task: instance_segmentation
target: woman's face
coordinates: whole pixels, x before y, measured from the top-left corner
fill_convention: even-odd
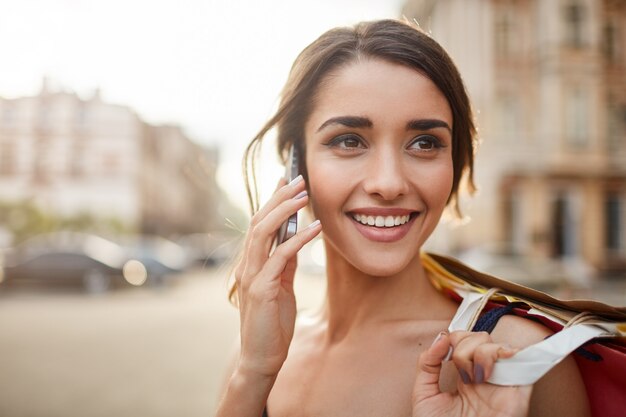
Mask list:
[[[438,223],[451,191],[453,178],[452,149],[452,112],[446,99],[430,79],[410,68],[378,59],[364,59],[341,68],[326,78],[320,86],[313,110],[305,126],[306,154],[311,202],[315,216],[321,221],[327,248],[328,262],[338,262],[342,258],[358,269],[370,275],[387,276],[400,272],[417,256],[422,245]]]

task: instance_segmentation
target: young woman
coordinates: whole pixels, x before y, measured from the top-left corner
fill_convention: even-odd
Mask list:
[[[459,305],[433,287],[419,257],[422,245],[434,230],[446,206],[458,211],[457,196],[463,177],[471,190],[475,132],[469,101],[461,78],[447,53],[427,35],[411,25],[390,19],[330,30],[305,49],[296,60],[282,94],[280,107],[249,146],[245,161],[249,163],[266,132],[276,128],[279,150],[283,159],[292,145],[299,151],[301,176],[287,184],[283,181],[269,201],[260,209],[253,203],[254,214],[247,236],[244,252],[236,271],[236,296],[241,316],[241,345],[218,410],[217,416],[426,416],[588,416],[587,396],[575,363],[569,357],[533,386],[505,387],[487,384],[495,361],[548,336],[550,332],[539,324],[513,316],[504,316],[492,332],[445,332]],[[322,231],[327,257],[327,296],[320,315],[297,321],[293,283],[298,251]],[[292,213],[307,207],[316,220],[273,250],[276,232]]]

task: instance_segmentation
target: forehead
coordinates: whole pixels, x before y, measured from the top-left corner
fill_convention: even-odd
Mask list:
[[[400,123],[403,127],[407,120],[424,118],[445,120],[452,127],[452,113],[447,99],[429,78],[416,70],[406,66],[379,59],[362,59],[348,64],[327,75],[320,85],[316,95],[314,106],[306,127],[307,131],[330,117],[341,115],[366,116],[372,120],[374,125]]]

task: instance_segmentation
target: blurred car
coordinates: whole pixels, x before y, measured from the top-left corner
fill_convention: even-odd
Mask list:
[[[215,266],[231,260],[234,258],[239,248],[242,238],[242,234],[213,232],[211,233],[195,233],[182,236],[175,241],[184,249],[190,265],[195,265],[200,267]]]
[[[25,241],[13,248],[4,251],[1,280],[5,286],[21,281],[54,284],[81,285],[87,292],[98,293],[106,291],[113,285],[127,284],[142,285],[141,276],[145,274],[145,268],[139,261],[129,258],[122,247],[111,241],[95,235],[72,232],[55,232],[34,237]]]
[[[141,263],[146,268],[146,282],[150,285],[159,286],[163,285],[168,278],[176,275],[186,270],[189,264],[189,261],[184,249],[179,245],[169,240],[159,236],[148,236],[145,235],[128,238],[122,242],[123,249],[127,257]]]

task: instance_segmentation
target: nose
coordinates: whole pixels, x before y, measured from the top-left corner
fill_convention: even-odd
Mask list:
[[[384,200],[391,201],[406,194],[409,189],[409,184],[406,172],[403,166],[402,155],[391,149],[385,149],[371,154],[364,175],[363,188],[368,194],[376,196]]]

